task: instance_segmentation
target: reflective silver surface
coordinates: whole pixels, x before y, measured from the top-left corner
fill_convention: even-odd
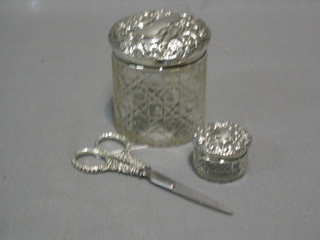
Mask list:
[[[175,239],[180,240],[216,239],[255,240],[288,240],[299,239],[318,240],[320,235],[320,180],[319,141],[320,97],[320,27],[319,0],[284,0],[254,1],[242,0],[220,1],[204,0],[200,1],[118,0],[79,0],[75,1],[29,0],[1,0],[0,8],[0,240],[11,240],[63,239],[72,240],[130,239],[149,240]],[[148,149],[133,153],[149,163],[153,168],[189,185],[232,208],[235,214],[232,218],[205,210],[153,187],[143,180],[114,173],[94,175],[82,174],[71,167],[71,154],[80,147],[93,145],[92,141],[101,131],[114,130],[110,101],[112,92],[111,69],[111,48],[107,46],[106,32],[117,19],[142,9],[153,9],[162,5],[169,9],[188,11],[204,20],[212,31],[213,37],[207,52],[209,62],[207,90],[206,119],[229,119],[243,124],[253,135],[253,143],[249,150],[248,168],[243,179],[226,185],[213,184],[198,178],[186,164],[186,153],[192,151],[192,145],[188,144],[172,148]]]
[[[229,122],[228,121],[222,122],[218,121],[214,123],[208,123],[203,126],[199,127],[194,134],[193,139],[193,144],[199,151],[204,152],[213,156],[219,157],[230,158],[235,158],[240,156],[247,152],[251,142],[251,137],[247,130],[235,123]]]
[[[125,61],[131,62],[147,66],[170,66],[190,63],[201,57],[206,50],[211,36],[208,28],[202,21],[187,13],[174,12],[167,10],[161,9],[156,10],[140,12],[117,22],[111,29],[109,33],[109,40],[114,52],[116,56]]]
[[[168,146],[179,145],[191,141],[193,133],[198,125],[203,123],[205,108],[206,64],[207,56],[206,51],[210,38],[210,32],[204,22],[185,12],[177,12],[161,9],[141,12],[123,19],[114,24],[109,33],[109,40],[112,47],[113,96],[114,123],[118,132],[126,136],[129,140],[138,144],[147,144],[151,146]]]
[[[218,211],[229,215],[233,215],[233,212],[229,210],[224,206],[211,198],[183,184],[173,180],[157,172],[153,171],[149,168],[147,170],[147,176],[150,182],[154,184],[159,187],[163,188],[177,195],[193,202],[197,204],[208,208],[212,210]]]
[[[143,162],[131,154],[131,146],[125,137],[116,133],[108,132],[109,133],[104,133],[98,137],[95,143],[95,148],[83,148],[76,152],[72,158],[72,163],[74,167],[81,171],[88,173],[95,173],[111,171],[131,175],[148,178],[149,181],[157,186],[165,189],[195,203],[220,212],[231,215],[234,214],[229,210],[228,210],[220,204],[208,197],[159,173],[154,171]],[[119,152],[115,153],[111,151],[105,150],[100,146],[101,143],[107,141],[115,141],[119,143],[123,146],[123,150]],[[91,162],[85,162],[82,158],[86,156],[91,156]],[[95,163],[95,159],[101,160],[101,162],[97,164]]]
[[[198,128],[194,135],[193,140],[194,150],[192,164],[195,171],[199,176],[211,181],[222,182],[227,182],[235,180],[243,176],[246,169],[247,154],[251,141],[251,136],[247,130],[237,124],[230,122],[222,122],[218,121],[214,123],[209,123]]]

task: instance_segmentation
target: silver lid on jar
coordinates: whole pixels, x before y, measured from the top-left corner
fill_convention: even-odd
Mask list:
[[[168,66],[172,66],[191,63],[203,56],[207,49],[211,34],[209,29],[202,20],[196,18],[190,14],[181,12],[174,12],[162,9],[160,10],[145,11],[133,15],[123,19],[114,24],[109,33],[109,41],[113,49],[115,56],[125,61],[136,64],[154,67]]]
[[[235,123],[227,121],[223,122],[218,121],[214,123],[208,123],[198,128],[194,134],[193,138],[194,152],[192,161],[192,165],[197,175],[208,180],[218,182],[230,182],[242,177],[246,169],[247,154],[252,138],[247,130]]]
[[[230,159],[237,158],[243,155],[247,152],[251,142],[251,137],[247,130],[235,123],[229,122],[228,121],[222,122],[218,121],[214,123],[208,123],[201,127],[198,127],[197,131],[194,133],[193,140],[194,147],[201,152],[209,155],[213,157],[220,158]]]

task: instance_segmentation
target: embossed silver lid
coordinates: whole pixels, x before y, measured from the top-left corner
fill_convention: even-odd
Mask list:
[[[219,121],[214,123],[210,123],[198,128],[193,137],[194,151],[191,163],[193,168],[198,176],[210,181],[224,183],[234,181],[242,177],[246,170],[248,151],[252,139],[247,130],[237,124],[230,122],[221,122]]]
[[[163,66],[171,66],[190,63],[198,59],[203,56],[207,48],[211,36],[210,31],[203,21],[187,13],[175,12],[167,10],[161,9],[159,10],[145,11],[133,15],[123,19],[114,24],[109,33],[109,41],[113,49],[114,54],[122,60],[137,64],[154,67]]]
[[[193,142],[195,149],[205,155],[209,155],[208,160],[213,159],[236,159],[246,154],[248,150],[251,143],[251,136],[247,130],[235,123],[229,122],[228,121],[222,122],[218,121],[214,123],[208,123],[204,126],[198,128],[193,137]]]

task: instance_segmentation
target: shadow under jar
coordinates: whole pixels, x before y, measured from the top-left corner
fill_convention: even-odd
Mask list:
[[[136,14],[119,21],[111,29],[109,33],[109,40],[113,50],[112,60],[113,80],[113,95],[114,117],[115,126],[119,133],[125,135],[129,140],[139,144],[147,144],[151,146],[170,146],[182,144],[191,141],[192,136],[198,125],[202,124],[204,120],[205,106],[206,64],[206,52],[210,37],[210,31],[202,21],[186,13],[180,13],[164,10],[153,10]]]

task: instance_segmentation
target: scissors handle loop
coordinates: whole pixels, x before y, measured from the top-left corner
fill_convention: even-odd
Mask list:
[[[232,214],[232,212],[226,209],[213,200],[202,194],[159,173],[154,171],[143,162],[130,153],[131,148],[130,144],[126,139],[126,138],[116,133],[112,133],[104,133],[97,138],[94,148],[85,148],[81,149],[74,154],[72,158],[72,163],[74,167],[81,171],[89,173],[95,173],[111,171],[147,178],[152,183],[158,186],[189,200],[210,208],[216,210],[223,212],[227,214]],[[104,141],[116,141],[124,146],[123,150],[116,153],[102,149],[101,144]],[[89,156],[90,162],[83,161],[85,156]],[[99,164],[95,164],[97,159],[99,160]],[[93,164],[91,164],[94,158]]]
[[[96,139],[95,144],[95,148],[103,149],[100,146],[101,143],[105,141],[112,141],[120,143],[123,147],[122,151],[119,152],[123,152],[127,153],[130,152],[131,146],[130,142],[123,136],[119,134],[112,132],[107,132],[102,134]],[[108,155],[117,155],[111,152],[105,151],[103,151]]]
[[[118,134],[116,133],[108,132],[100,135],[95,142],[95,148],[85,148],[81,149],[75,153],[72,159],[72,163],[75,168],[84,172],[89,173],[96,173],[110,171],[131,175],[142,177],[147,175],[147,168],[146,164],[130,153],[131,145],[124,136]],[[100,146],[100,144],[105,141],[115,141],[123,145],[122,151],[115,153],[102,149]],[[89,156],[91,160],[93,159],[97,159],[102,163],[98,164],[89,164],[91,163],[81,161],[81,157],[82,158],[86,156]]]

